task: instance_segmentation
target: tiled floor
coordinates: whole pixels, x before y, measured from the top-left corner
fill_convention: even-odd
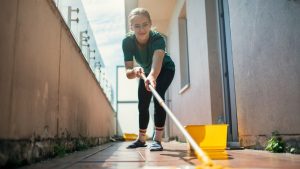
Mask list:
[[[93,148],[85,151],[74,153],[63,158],[59,158],[28,166],[22,168],[25,169],[83,169],[87,168],[100,169],[136,169],[140,168],[147,169],[160,169],[175,168],[190,169],[201,164],[198,159],[187,151],[186,144],[184,143],[173,142],[163,143],[164,151],[158,152],[150,152],[147,148],[129,149],[125,149],[129,142],[116,142]],[[272,168],[281,169],[300,169],[300,155],[284,154],[275,154],[264,151],[246,150],[228,150],[229,159],[224,160],[214,160],[214,162],[220,165],[232,168],[253,169],[268,169]]]

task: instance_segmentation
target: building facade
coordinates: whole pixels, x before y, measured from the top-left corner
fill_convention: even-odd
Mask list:
[[[133,1],[127,0],[125,5],[126,17],[130,10],[136,7],[143,7],[149,10],[153,23],[157,30],[167,37],[167,49],[176,65],[175,77],[169,91],[169,106],[183,125],[196,124],[210,124],[225,123],[229,124],[228,137],[228,143],[234,145],[238,144],[251,147],[260,148],[264,147],[267,139],[271,136],[272,132],[276,131],[287,140],[295,140],[299,142],[300,130],[300,65],[300,18],[300,5],[299,1],[281,0],[255,0],[251,1],[243,0],[158,0],[151,1],[143,0]],[[170,120],[166,134],[170,137],[178,137],[182,140],[185,140]]]

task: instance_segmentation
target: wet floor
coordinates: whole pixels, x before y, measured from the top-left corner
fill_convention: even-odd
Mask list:
[[[115,143],[110,143],[81,152],[77,152],[62,158],[53,159],[29,166],[23,167],[23,169],[83,169],[87,168],[100,169],[137,169],[141,168],[146,169],[155,169],[176,168],[189,169],[201,165],[201,163],[191,152],[187,151],[187,147],[186,143],[172,142],[163,142],[164,151],[156,152],[150,152],[148,148],[126,149],[126,146],[131,142],[113,142]],[[225,167],[248,169],[268,169],[272,168],[279,169],[300,169],[300,155],[295,155],[286,153],[278,154],[264,151],[250,150],[246,149],[244,150],[227,150],[228,158],[225,160],[223,154],[221,159],[213,153],[212,157],[214,162]]]

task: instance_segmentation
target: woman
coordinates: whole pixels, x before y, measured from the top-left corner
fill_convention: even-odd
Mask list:
[[[165,42],[162,36],[158,32],[151,30],[152,23],[148,10],[141,8],[136,8],[131,11],[128,17],[130,29],[131,30],[123,40],[122,49],[123,47],[124,58],[127,78],[131,79],[136,78],[140,78],[141,74],[145,74],[146,80],[139,79],[138,95],[139,123],[139,135],[138,139],[127,147],[128,148],[146,147],[146,132],[149,120],[149,107],[152,96],[152,94],[149,88],[149,84],[152,85],[163,99],[166,91],[173,79],[175,71],[175,66],[169,55],[165,51]],[[166,112],[154,97],[154,117],[155,131],[152,144],[150,146],[150,151],[162,151],[163,149],[161,143],[166,117]],[[141,67],[134,67],[134,58]]]

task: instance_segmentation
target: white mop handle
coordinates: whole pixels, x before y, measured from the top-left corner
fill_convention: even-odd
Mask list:
[[[202,159],[204,163],[212,163],[211,160],[198,145],[191,136],[185,129],[179,121],[168,107],[160,96],[157,92],[150,83],[149,86],[149,87],[152,93],[157,100],[167,113],[171,118],[176,125],[185,137],[188,140],[190,144],[198,155],[201,156]],[[145,82],[146,80],[146,78],[144,74],[142,74],[142,78]]]

